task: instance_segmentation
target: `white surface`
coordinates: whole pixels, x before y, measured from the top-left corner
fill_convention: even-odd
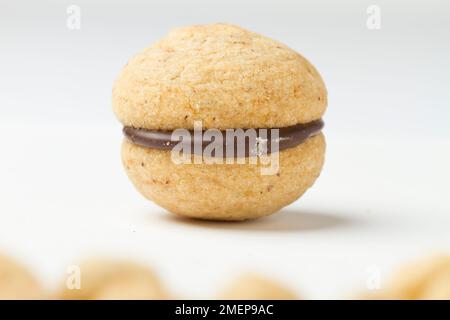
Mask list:
[[[382,29],[373,32],[366,28],[366,8],[373,2],[355,1],[187,1],[153,2],[74,1],[82,10],[81,31],[66,29],[66,8],[69,3],[45,1],[33,4],[17,1],[0,4],[0,252],[8,252],[27,264],[51,286],[60,283],[68,266],[89,255],[124,256],[152,265],[175,293],[195,297],[212,297],[233,274],[245,270],[255,270],[285,281],[307,298],[340,298],[364,288],[370,267],[380,267],[383,284],[395,267],[411,258],[437,251],[450,252],[450,172],[448,168],[450,161],[450,82],[449,3],[440,1],[378,1],[382,12]],[[304,54],[319,69],[329,90],[329,108],[325,117],[328,148],[325,168],[317,183],[302,199],[278,214],[258,221],[237,224],[210,223],[176,219],[141,197],[128,181],[120,164],[121,127],[113,117],[110,107],[111,86],[120,69],[131,56],[176,26],[217,21],[231,22],[278,39]]]
[[[210,297],[235,273],[247,270],[254,270],[283,280],[309,298],[339,298],[364,287],[371,267],[379,267],[384,280],[396,265],[409,258],[439,250],[450,251],[450,207],[448,203],[450,174],[446,167],[450,161],[448,142],[424,141],[337,139],[329,136],[326,166],[316,185],[300,200],[276,215],[255,221],[240,223],[197,222],[173,217],[138,195],[124,174],[119,160],[120,126],[88,128],[79,133],[76,127],[47,126],[42,129],[29,124],[26,128],[2,126],[1,141],[3,151],[2,165],[0,243],[10,252],[29,263],[51,286],[61,280],[68,265],[78,263],[80,258],[97,254],[116,257],[129,257],[152,265],[175,292],[195,297]],[[55,130],[66,130],[61,136],[55,134]]]

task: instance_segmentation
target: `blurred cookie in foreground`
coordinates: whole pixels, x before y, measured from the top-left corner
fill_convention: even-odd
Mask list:
[[[439,300],[450,300],[450,268],[440,273],[433,278],[422,293],[422,299]]]
[[[45,291],[39,283],[29,271],[8,257],[0,254],[0,300],[21,300],[25,299],[27,300],[42,299],[46,298]]]
[[[300,298],[292,291],[283,285],[278,283],[273,280],[254,274],[243,274],[232,282],[222,293],[218,298],[225,300],[295,300]]]
[[[450,278],[447,276],[450,271],[450,256],[444,255],[435,255],[416,261],[414,261],[406,265],[397,272],[388,288],[389,295],[396,299],[435,299],[434,296],[439,295],[441,299],[450,299]],[[447,295],[443,294],[446,288]]]
[[[380,291],[373,295],[369,294],[363,297],[363,299],[406,300],[442,299],[446,300],[450,299],[450,256],[444,255],[433,255],[419,260],[413,261],[405,265],[396,272],[393,277],[384,290]]]
[[[109,260],[88,260],[80,264],[80,289],[69,289],[66,285],[58,297],[64,299],[101,300],[126,300],[130,299],[141,300],[157,300],[169,298],[153,271],[146,267],[141,265],[125,261]]]

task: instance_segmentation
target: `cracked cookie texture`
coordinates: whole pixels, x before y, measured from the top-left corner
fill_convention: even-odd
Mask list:
[[[262,175],[261,169],[264,165],[260,163],[256,164],[249,163],[249,158],[245,158],[246,164],[194,164],[176,164],[172,161],[170,152],[147,148],[135,145],[124,139],[122,147],[122,160],[127,174],[137,189],[146,197],[173,213],[184,216],[212,220],[242,220],[258,218],[275,212],[299,198],[314,182],[320,173],[324,161],[325,143],[323,133],[313,137],[296,147],[279,152],[279,170],[278,174]]]
[[[132,58],[121,72],[113,87],[112,101],[115,114],[124,125],[140,128],[155,129],[193,128],[194,121],[202,120],[204,128],[264,128],[283,127],[312,121],[321,118],[327,106],[327,94],[325,86],[317,70],[302,56],[282,43],[236,26],[227,24],[213,24],[184,27],[175,29],[162,39]]]
[[[151,130],[193,129],[195,121],[200,121],[204,129],[220,129],[278,128],[311,122],[322,118],[327,106],[327,92],[321,77],[315,68],[301,55],[280,42],[233,25],[225,24],[211,24],[178,28],[130,60],[115,82],[112,95],[113,110],[123,126]],[[140,193],[162,207],[175,214],[187,217],[214,220],[244,220],[262,217],[274,213],[299,198],[314,182],[319,175],[324,161],[325,141],[323,133],[317,133],[296,146],[276,153],[279,169],[276,174],[262,175],[263,163],[253,164],[245,157],[245,164],[207,164],[205,159],[201,164],[176,164],[171,157],[171,152],[137,145],[125,140],[122,147],[122,161],[129,178]]]

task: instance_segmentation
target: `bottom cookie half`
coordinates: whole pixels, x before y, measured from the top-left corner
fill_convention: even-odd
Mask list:
[[[122,160],[129,177],[141,194],[173,213],[184,216],[195,218],[215,220],[243,220],[256,218],[272,214],[299,198],[314,182],[319,175],[324,162],[325,146],[324,135],[320,133],[297,146],[277,153],[273,161],[264,164],[257,160],[257,164],[249,163],[251,159],[245,158],[245,164],[215,164],[199,163],[177,164],[172,160],[171,152],[141,147],[124,140],[122,148]],[[269,168],[278,165],[280,170],[276,171]]]

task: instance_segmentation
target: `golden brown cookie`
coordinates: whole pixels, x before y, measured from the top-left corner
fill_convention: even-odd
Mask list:
[[[81,285],[79,289],[74,288],[70,289],[65,285],[58,297],[64,299],[79,299],[88,300],[111,299],[123,300],[130,299],[154,300],[168,298],[159,281],[152,271],[146,267],[136,264],[124,261],[108,260],[100,260],[89,260],[84,262],[79,266],[81,274],[80,281]]]
[[[254,274],[243,274],[232,282],[220,295],[218,299],[233,300],[294,300],[299,299],[295,293],[286,287],[270,279]]]
[[[140,53],[128,62],[116,81],[113,90],[112,102],[115,114],[123,124],[139,128],[158,129],[193,128],[194,120],[202,120],[204,127],[221,129],[232,128],[261,128],[284,127],[321,118],[327,106],[327,94],[325,86],[318,72],[307,60],[298,53],[279,42],[233,25],[225,24],[191,26],[175,29],[162,39]]]
[[[324,161],[325,147],[321,118],[327,106],[327,92],[321,77],[312,65],[298,53],[279,42],[233,25],[223,24],[215,24],[178,28],[150,47],[142,51],[127,64],[116,81],[113,90],[113,110],[124,126],[125,139],[122,149],[122,160],[130,179],[141,194],[175,214],[196,218],[218,220],[243,220],[256,218],[271,214],[299,198],[314,182],[319,175]],[[287,131],[291,133],[266,140],[258,136],[257,143],[278,142],[281,148],[270,153],[264,165],[259,154],[246,154],[235,158],[232,164],[210,164],[211,157],[196,154],[192,159],[202,159],[197,163],[176,163],[172,156],[172,139],[169,134],[178,129],[192,130],[199,121],[203,130],[216,129],[225,134],[227,129],[280,129],[280,134]],[[262,173],[269,166],[276,167],[270,174]],[[154,140],[165,134],[170,136],[164,140]]]
[[[384,289],[375,293],[369,293],[363,296],[357,298],[374,300],[376,299],[389,300],[411,300],[434,299],[450,299],[450,256],[444,255],[433,255],[409,263],[405,265],[398,270]]]
[[[31,299],[45,299],[47,296],[43,288],[33,276],[33,275],[20,265],[6,256],[0,255],[0,300]]]
[[[227,220],[242,220],[261,217],[275,212],[299,198],[314,182],[321,170],[324,160],[325,142],[322,134],[311,138],[296,147],[280,152],[280,170],[278,174],[270,175],[260,175],[261,166],[250,164],[197,164],[177,165],[172,162],[170,152],[141,147],[124,140],[122,148],[122,157],[126,172],[137,189],[146,197],[175,214],[204,219]]]
[[[432,279],[429,282],[422,292],[420,299],[439,300],[450,300],[450,267],[441,272]]]
[[[435,255],[435,256],[423,258],[419,260],[411,262],[403,267],[395,274],[391,283],[387,288],[387,292],[390,298],[397,299],[426,299],[434,294],[434,286],[438,287],[436,280],[450,271],[450,256],[442,255]],[[443,281],[442,286],[450,286],[450,282],[444,283]],[[441,288],[435,290],[443,291]]]

